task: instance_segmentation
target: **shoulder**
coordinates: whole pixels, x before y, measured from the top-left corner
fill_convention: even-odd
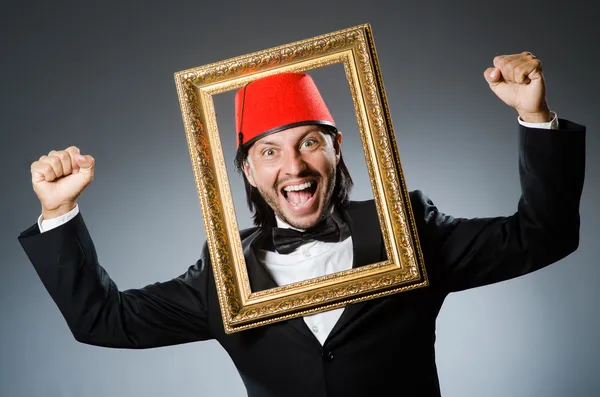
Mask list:
[[[239,232],[242,243],[252,237],[256,236],[260,229],[257,227],[253,227],[245,229],[244,229]],[[210,260],[210,252],[208,246],[208,241],[205,241],[202,247],[202,258],[205,262],[209,262]]]
[[[346,209],[350,211],[358,211],[362,210],[367,211],[376,209],[375,202],[373,199],[369,199],[371,200],[357,201],[349,201],[347,205]]]
[[[442,212],[440,212],[430,197],[420,190],[414,190],[409,192],[410,208],[411,209],[417,230],[421,233],[425,232],[439,234],[437,233],[448,234],[460,220]],[[356,217],[378,220],[375,199],[362,201],[351,201],[347,207],[347,211],[350,216],[356,219]]]
[[[431,200],[426,194],[419,190],[415,190],[409,192],[410,203],[413,210],[421,213],[430,212],[437,209],[434,204]],[[376,211],[376,204],[374,198],[369,200],[359,201],[350,201],[347,207],[348,211],[362,211],[366,212],[371,211]]]
[[[414,190],[409,193],[411,204],[412,209],[414,216],[418,219],[422,219],[426,221],[433,216],[437,215],[439,211],[436,206],[430,198],[423,192],[419,190]]]
[[[250,228],[244,229],[240,231],[240,238],[242,241],[246,239],[259,231],[260,228],[258,227],[252,227]]]

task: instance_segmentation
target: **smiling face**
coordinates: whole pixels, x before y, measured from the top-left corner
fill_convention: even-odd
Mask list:
[[[267,203],[281,220],[296,228],[307,229],[320,221],[331,207],[336,175],[336,167],[340,159],[341,132],[334,138],[318,125],[307,125],[292,128],[268,135],[255,142],[250,148],[243,169],[249,183],[258,190]]]

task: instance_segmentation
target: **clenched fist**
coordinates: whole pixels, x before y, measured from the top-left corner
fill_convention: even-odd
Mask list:
[[[94,168],[94,158],[89,155],[82,155],[77,147],[72,146],[64,150],[60,151],[53,150],[46,155],[31,164],[31,171],[33,188],[42,206],[42,215],[44,219],[50,219],[65,214],[75,207],[77,199],[87,185],[93,180]]]
[[[493,66],[485,70],[484,76],[493,92],[504,102],[517,110],[522,120],[526,122],[551,122],[551,113],[546,100],[545,82],[543,75],[541,62],[529,52],[518,54],[494,57]]]

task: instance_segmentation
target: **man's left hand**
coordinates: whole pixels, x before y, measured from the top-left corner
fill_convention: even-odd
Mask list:
[[[493,92],[504,102],[517,110],[522,120],[526,122],[551,122],[551,113],[546,100],[545,91],[545,81],[543,75],[541,62],[529,52],[524,52],[520,54],[496,56],[493,61],[494,66],[485,70],[484,76]]]

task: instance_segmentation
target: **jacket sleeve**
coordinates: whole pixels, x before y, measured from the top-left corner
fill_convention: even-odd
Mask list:
[[[21,234],[19,240],[45,287],[60,310],[76,340],[87,344],[119,348],[149,348],[210,339],[207,310],[208,256],[206,245],[203,250],[203,257],[184,274],[167,282],[157,283],[138,289],[119,291],[117,286],[98,262],[96,250],[80,213],[75,218],[63,225],[44,233],[39,233],[38,224],[34,225]]]
[[[579,242],[579,206],[585,174],[585,127],[565,120],[559,120],[560,129],[554,130],[520,127],[519,173],[522,191],[517,210],[512,216],[474,219],[457,218],[441,213],[431,201],[420,192],[415,192],[413,208],[421,231],[419,236],[424,253],[429,253],[425,258],[425,265],[432,283],[449,292],[463,290],[506,280],[532,272],[549,265],[565,257],[577,249]]]

